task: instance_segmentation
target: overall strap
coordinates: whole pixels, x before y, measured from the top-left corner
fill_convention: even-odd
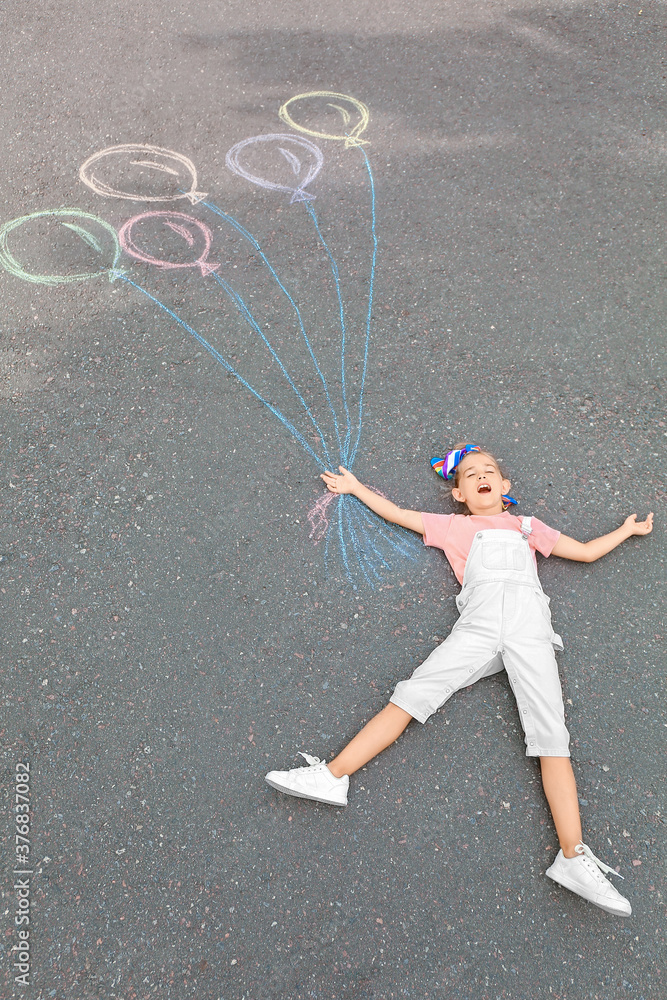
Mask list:
[[[520,530],[523,537],[527,540],[533,529],[531,525],[532,517],[522,517]]]

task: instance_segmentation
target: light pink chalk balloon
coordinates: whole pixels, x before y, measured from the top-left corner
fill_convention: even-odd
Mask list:
[[[212,240],[212,232],[203,222],[185,213],[165,211],[143,213],[133,217],[126,222],[119,231],[119,242],[123,250],[137,260],[165,269],[199,268],[202,274],[205,275],[218,268],[219,264],[208,261]],[[197,252],[201,250],[196,258],[180,262],[160,259],[146,252],[137,245],[142,225],[148,220],[159,219],[174,232],[181,236],[188,249]],[[149,231],[148,239],[155,240],[155,233]]]

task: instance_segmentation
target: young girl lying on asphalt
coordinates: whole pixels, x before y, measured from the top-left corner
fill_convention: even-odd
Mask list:
[[[397,739],[413,718],[423,723],[458,690],[505,668],[518,706],[528,756],[539,756],[544,790],[553,817],[561,849],[546,875],[609,913],[631,915],[630,902],[618,892],[603,873],[618,874],[597,858],[583,841],[575,779],[570,762],[569,735],[564,722],[563,700],[554,649],[563,649],[560,637],[552,630],[549,603],[537,576],[535,551],[581,562],[594,562],[632,536],[651,533],[653,513],[640,523],[632,513],[617,530],[585,543],[571,539],[534,518],[511,515],[506,507],[517,502],[507,495],[510,488],[494,456],[475,445],[464,444],[449,452],[444,460],[432,459],[432,466],[446,479],[452,479],[454,499],[465,506],[466,514],[441,515],[402,509],[361,484],[352,473],[340,466],[338,475],[327,471],[321,477],[332,494],[352,494],[385,519],[421,534],[426,545],[442,548],[463,588],[456,600],[460,616],[447,639],[405,680],[398,683],[388,705],[368,723],[329,764],[302,752],[309,766],[267,773],[266,781],[281,792],[337,806],[346,806],[349,777]]]

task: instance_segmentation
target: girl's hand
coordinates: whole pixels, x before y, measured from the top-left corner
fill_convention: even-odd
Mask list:
[[[650,512],[645,521],[641,522],[636,521],[637,515],[633,514],[626,518],[624,523],[630,530],[630,535],[644,535],[648,534],[652,531],[653,521],[653,512]]]
[[[340,474],[335,474],[327,470],[320,476],[323,480],[329,491],[335,494],[349,494],[354,492],[359,483],[356,477],[342,466],[339,466]]]

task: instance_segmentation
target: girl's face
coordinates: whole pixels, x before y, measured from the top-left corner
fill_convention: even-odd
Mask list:
[[[466,504],[472,514],[488,516],[501,513],[503,509],[502,495],[508,493],[511,486],[510,482],[502,477],[499,469],[494,459],[482,453],[469,453],[458,466],[458,485],[452,489],[452,495],[458,501]]]

